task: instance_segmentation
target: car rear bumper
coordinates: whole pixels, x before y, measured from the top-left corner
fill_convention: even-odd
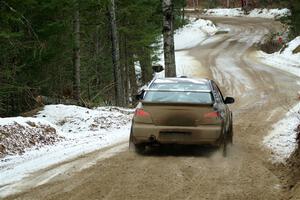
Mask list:
[[[214,145],[218,144],[219,139],[221,135],[222,129],[221,125],[203,125],[195,127],[173,126],[156,126],[152,124],[140,124],[134,123],[132,131],[132,139],[135,144],[146,143],[150,143],[173,144],[209,144]]]

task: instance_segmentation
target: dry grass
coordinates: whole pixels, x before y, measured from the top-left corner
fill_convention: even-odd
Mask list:
[[[52,145],[63,138],[56,133],[56,129],[48,125],[39,124],[32,122],[25,122],[30,126],[25,126],[15,123],[10,125],[0,126],[0,159],[8,155],[23,154],[27,148],[39,148],[46,145]]]
[[[21,114],[20,116],[25,117],[32,117],[38,114],[39,111],[40,113],[41,109],[42,111],[44,107],[40,107],[36,108],[30,111],[22,113]]]
[[[270,40],[271,41],[267,41],[266,43],[260,45],[261,50],[265,52],[270,54],[278,51],[282,48],[282,47],[283,46],[276,41]]]

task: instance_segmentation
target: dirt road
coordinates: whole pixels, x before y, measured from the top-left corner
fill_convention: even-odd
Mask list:
[[[208,74],[223,86],[224,94],[236,97],[237,102],[232,108],[234,115],[234,145],[230,150],[228,158],[223,158],[214,149],[206,148],[188,148],[176,147],[169,149],[159,150],[155,149],[145,156],[141,156],[127,150],[104,160],[99,160],[96,164],[81,171],[71,170],[61,171],[47,183],[26,191],[16,196],[10,197],[8,199],[95,199],[183,199],[212,199],[216,200],[223,199],[251,200],[284,199],[283,188],[279,179],[275,174],[274,168],[268,161],[270,155],[262,146],[262,139],[271,130],[271,125],[280,119],[286,111],[286,107],[292,106],[296,101],[297,77],[264,65],[255,60],[253,53],[255,49],[254,44],[262,39],[264,35],[273,29],[278,31],[280,27],[278,22],[263,19],[225,18],[227,19],[212,18],[218,25],[232,29],[229,33],[217,35],[206,41],[201,45],[189,50],[189,55],[192,56],[202,64],[201,71],[206,70]],[[85,162],[105,153],[107,151],[99,151],[69,162]],[[32,177],[39,177],[49,171],[56,169],[70,163],[64,163],[32,175]],[[118,148],[125,144],[121,144],[111,149]]]

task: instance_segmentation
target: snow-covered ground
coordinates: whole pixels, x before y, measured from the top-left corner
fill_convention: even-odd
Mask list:
[[[52,145],[40,146],[37,148],[26,149],[25,153],[21,155],[11,155],[0,159],[0,187],[9,184],[16,182],[31,173],[44,168],[85,154],[90,152],[128,140],[130,129],[130,123],[132,116],[133,110],[117,108],[115,107],[102,107],[91,109],[76,106],[56,105],[48,105],[34,118],[25,118],[21,117],[13,118],[0,118],[0,127],[7,126],[17,123],[21,126],[30,127],[32,123],[50,126],[56,130],[56,132],[62,139]],[[0,197],[2,191],[5,187],[0,189]]]
[[[268,54],[262,51],[258,51],[257,53],[257,57],[263,62],[273,67],[277,68],[281,70],[286,71],[300,77],[300,53],[293,53],[293,52],[296,48],[300,46],[300,35],[293,40],[287,44],[287,47],[279,51],[272,54]]]
[[[210,20],[198,19],[191,19],[191,23],[188,24],[181,28],[177,30],[176,31],[174,37],[175,49],[176,51],[180,50],[187,49],[194,47],[198,45],[210,36],[214,35],[218,30],[218,29]]]
[[[284,118],[275,124],[271,133],[264,138],[263,144],[271,150],[272,156],[272,160],[275,162],[285,162],[291,155],[295,150],[297,147],[297,140],[296,142],[297,135],[295,130],[298,124],[300,124],[300,103],[295,106],[289,110],[289,111]]]
[[[300,102],[297,105],[290,109],[285,118],[280,121],[274,125],[273,129],[269,135],[265,138],[263,143],[272,151],[272,157],[275,162],[284,162],[293,153],[297,146],[296,137],[296,133],[295,129],[300,123]],[[295,75],[300,77],[300,53],[292,53],[296,48],[300,46],[300,36],[299,36],[287,44],[285,48],[279,51],[272,54],[268,54],[264,52],[260,51],[257,52],[257,56],[260,61],[270,66]],[[299,91],[295,91],[295,96],[300,94],[300,78],[297,83],[299,86]]]
[[[204,15],[217,16],[239,17],[249,17],[268,18],[273,19],[273,18],[277,19],[283,17],[288,16],[291,14],[290,10],[286,8],[278,9],[265,9],[267,8],[261,9],[257,8],[252,10],[247,14],[245,14],[243,10],[240,8],[218,8],[214,9],[205,9],[203,13]]]

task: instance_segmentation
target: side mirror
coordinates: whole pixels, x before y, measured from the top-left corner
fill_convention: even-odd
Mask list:
[[[226,97],[224,101],[225,104],[233,104],[235,101],[235,99],[231,97]]]
[[[159,64],[156,64],[152,66],[153,71],[157,73],[158,73],[164,70],[163,66]]]
[[[136,96],[135,94],[135,98],[137,101],[142,100],[143,100],[144,95],[145,91],[146,90],[141,90]]]

